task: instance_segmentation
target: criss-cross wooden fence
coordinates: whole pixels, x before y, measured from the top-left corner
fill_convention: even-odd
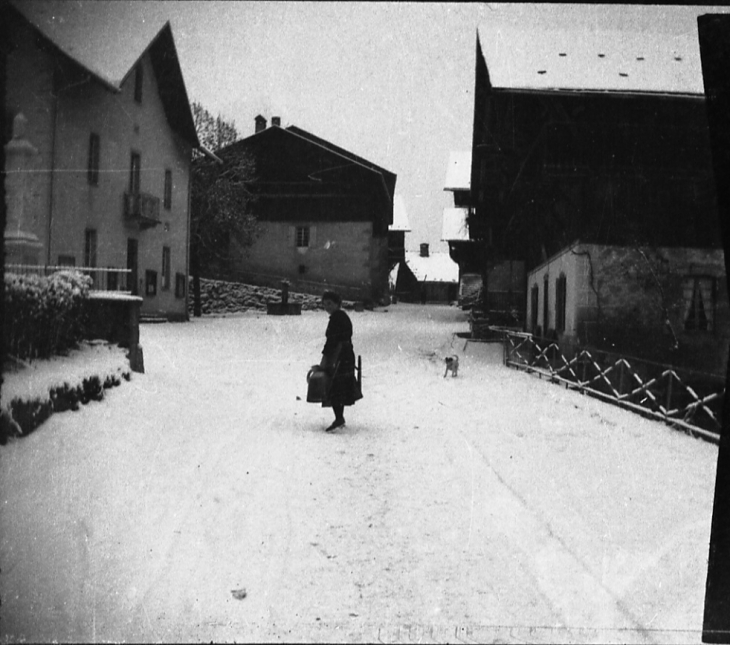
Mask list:
[[[501,330],[504,341],[504,361],[506,365],[546,376],[551,380],[616,403],[641,413],[654,417],[715,442],[719,441],[721,426],[721,410],[726,381],[721,377],[617,355],[594,349],[582,349],[571,359],[566,358],[555,341],[535,337],[527,333]]]

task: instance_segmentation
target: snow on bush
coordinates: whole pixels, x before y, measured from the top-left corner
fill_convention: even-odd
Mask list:
[[[62,270],[46,276],[6,273],[4,300],[5,315],[3,332],[8,353],[18,359],[35,358],[45,358],[65,351],[76,346],[83,337],[85,322],[85,310],[84,303],[88,296],[92,278],[74,270]]]
[[[104,395],[104,389],[119,385],[121,381],[130,379],[130,369],[125,348],[98,341],[84,341],[66,356],[34,361],[29,363],[18,362],[18,368],[3,374],[2,420],[0,430],[0,443],[5,443],[8,437],[26,435],[35,429],[54,412],[78,409],[79,404],[85,404],[92,400],[101,400]]]

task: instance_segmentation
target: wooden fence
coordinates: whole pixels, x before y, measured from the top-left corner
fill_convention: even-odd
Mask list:
[[[616,355],[601,350],[582,349],[571,360],[564,356],[556,341],[535,337],[527,333],[495,329],[504,336],[504,363],[509,366],[546,376],[551,380],[618,404],[681,428],[693,435],[698,435],[717,443],[721,430],[721,412],[726,380],[718,376]]]

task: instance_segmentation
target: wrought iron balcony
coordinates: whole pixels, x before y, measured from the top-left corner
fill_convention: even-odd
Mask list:
[[[133,193],[125,192],[124,197],[124,216],[127,220],[137,222],[141,229],[152,227],[161,223],[160,216],[160,199],[152,195],[145,193]]]

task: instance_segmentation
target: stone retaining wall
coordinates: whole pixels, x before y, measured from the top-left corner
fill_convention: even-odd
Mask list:
[[[281,302],[281,290],[267,287],[250,285],[241,283],[200,278],[202,314],[220,314],[241,312],[251,310],[266,311],[268,302]],[[321,297],[308,294],[304,294],[290,291],[288,299],[290,303],[300,303],[303,310],[322,310]],[[193,280],[189,279],[189,314],[193,315],[194,298],[193,291]],[[343,300],[342,306],[346,309],[354,309],[355,302]]]

